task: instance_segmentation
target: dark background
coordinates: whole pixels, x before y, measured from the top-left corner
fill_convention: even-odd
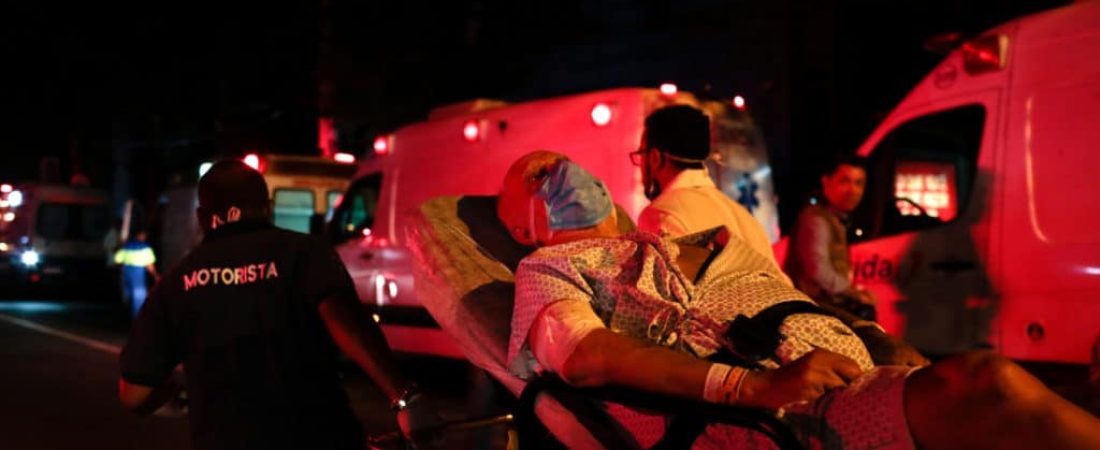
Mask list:
[[[318,117],[332,117],[338,131],[337,147],[360,154],[376,135],[424,117],[432,107],[481,96],[516,101],[619,86],[653,86],[668,81],[684,90],[727,98],[741,93],[764,130],[782,199],[798,199],[813,185],[817,167],[835,151],[853,151],[872,128],[941,57],[921,48],[927,37],[950,30],[974,35],[1007,19],[1066,3],[1061,1],[940,0],[872,2],[733,1],[695,0],[516,2],[512,1],[384,2],[346,0],[214,2],[167,0],[152,2],[20,2],[4,6],[0,19],[0,109],[0,181],[26,181],[40,178],[43,157],[56,157],[57,178],[64,182],[75,172],[85,173],[93,184],[150,205],[166,186],[192,178],[199,161],[221,155],[236,155],[251,151],[316,154]],[[783,200],[785,214],[797,202]]]

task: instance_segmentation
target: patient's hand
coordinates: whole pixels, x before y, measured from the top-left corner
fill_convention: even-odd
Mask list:
[[[737,405],[776,409],[791,402],[816,399],[830,389],[846,386],[854,379],[861,375],[862,371],[855,361],[845,356],[825,350],[818,349],[806,354],[789,364],[778,369],[750,372],[746,377],[740,390],[740,396]]]
[[[895,365],[917,367],[929,365],[930,361],[921,355],[919,351],[902,340],[879,330],[874,327],[862,327],[854,329],[858,337],[863,341],[869,352],[875,365]]]

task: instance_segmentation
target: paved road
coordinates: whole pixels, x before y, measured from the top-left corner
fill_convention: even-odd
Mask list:
[[[0,300],[0,448],[16,450],[23,449],[189,449],[189,437],[186,418],[136,418],[120,407],[115,397],[118,372],[117,351],[125,342],[127,322],[117,310],[101,303]],[[491,402],[488,411],[474,412],[467,394],[478,380],[463,362],[409,357],[400,360],[406,371],[414,376],[429,395],[430,402],[444,420],[455,420],[488,413],[503,412],[508,400],[499,398]],[[354,409],[370,432],[379,434],[396,428],[386,400],[358,369],[347,363],[344,373],[345,384]],[[434,443],[433,448],[499,448],[505,445],[505,430],[497,426],[482,434],[454,433]]]

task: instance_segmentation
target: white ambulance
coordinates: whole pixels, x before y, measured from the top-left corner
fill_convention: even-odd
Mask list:
[[[1084,2],[1007,22],[961,45],[916,86],[857,151],[871,160],[865,198],[855,217],[851,254],[855,279],[879,297],[878,313],[883,326],[927,352],[942,355],[990,345],[1013,359],[1050,362],[1087,363],[1090,345],[1100,333],[1100,191],[1100,2]]]
[[[667,84],[658,89],[622,88],[514,104],[482,99],[434,110],[427,121],[408,125],[375,141],[373,155],[364,161],[329,226],[340,255],[356,283],[361,300],[374,309],[391,346],[400,351],[462,358],[461,354],[415,299],[410,255],[403,245],[405,214],[427,199],[443,195],[497,195],[506,169],[522,154],[541,149],[563,152],[606,182],[616,202],[634,218],[648,203],[642,192],[640,169],[631,164],[628,154],[638,148],[646,115],[663,106],[682,103],[696,105],[712,116],[713,161],[710,172],[722,190],[747,206],[775,237],[778,233],[774,192],[763,139],[746,111],[743,98],[737,97],[723,101],[702,101]]]

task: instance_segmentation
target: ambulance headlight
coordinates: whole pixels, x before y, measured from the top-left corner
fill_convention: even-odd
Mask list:
[[[21,256],[21,261],[25,267],[32,267],[37,265],[40,261],[39,254],[33,250],[29,250],[24,252]]]
[[[14,190],[8,194],[7,200],[11,208],[15,208],[20,206],[23,202],[23,193],[17,190]]]

